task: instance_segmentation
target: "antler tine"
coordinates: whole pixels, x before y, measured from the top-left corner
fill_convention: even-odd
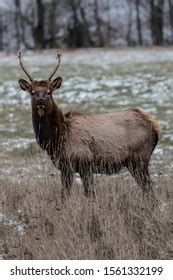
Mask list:
[[[56,58],[58,58],[58,64],[53,71],[49,77],[48,80],[50,82],[52,78],[57,71],[59,67],[61,62],[61,58],[62,54],[59,52],[57,52],[57,54]]]
[[[20,64],[20,65],[22,69],[25,73],[31,82],[33,81],[33,78],[31,76],[25,68],[22,62],[22,56],[21,51],[19,51],[17,59],[18,57]]]

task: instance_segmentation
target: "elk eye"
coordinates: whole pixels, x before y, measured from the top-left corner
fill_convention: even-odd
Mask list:
[[[33,89],[31,92],[31,95],[34,95],[35,93],[35,91]]]
[[[48,97],[49,95],[50,97],[51,92],[49,89],[47,92]]]

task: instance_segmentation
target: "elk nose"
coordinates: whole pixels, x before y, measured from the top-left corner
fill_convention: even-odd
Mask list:
[[[37,101],[37,105],[45,105],[45,99],[43,98],[38,98]]]

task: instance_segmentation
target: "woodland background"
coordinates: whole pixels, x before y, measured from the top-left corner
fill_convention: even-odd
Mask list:
[[[79,0],[5,0],[7,1],[0,0],[0,50],[37,49],[45,49],[54,48],[59,46],[64,47],[76,48],[81,47],[98,47],[131,46],[160,45],[168,45],[173,43],[173,0]]]

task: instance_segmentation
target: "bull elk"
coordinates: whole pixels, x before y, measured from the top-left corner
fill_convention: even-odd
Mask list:
[[[97,114],[91,114],[72,111],[65,113],[57,106],[53,98],[53,92],[61,86],[63,78],[59,76],[52,81],[52,78],[58,70],[61,60],[61,55],[57,53],[58,62],[55,68],[47,80],[34,80],[28,72],[23,64],[21,53],[19,53],[19,61],[21,67],[29,79],[30,83],[23,79],[19,79],[19,84],[22,90],[26,91],[31,95],[32,113],[32,119],[36,140],[39,146],[46,151],[56,168],[60,170],[62,186],[62,196],[69,194],[72,186],[74,173],[79,173],[84,187],[85,195],[94,194],[93,174],[96,173],[112,175],[119,172],[122,167],[126,167],[144,192],[152,190],[148,167],[151,155],[158,141],[159,129],[159,124],[152,116],[138,109],[127,109],[111,113]]]

